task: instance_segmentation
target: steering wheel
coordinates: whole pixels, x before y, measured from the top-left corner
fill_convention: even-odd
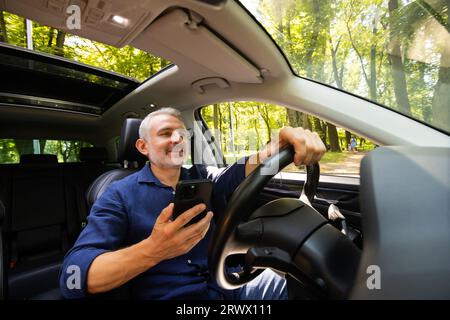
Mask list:
[[[219,286],[225,289],[236,289],[250,282],[266,268],[270,268],[291,276],[299,282],[310,292],[318,297],[342,298],[347,294],[358,266],[360,252],[353,242],[329,224],[319,212],[299,199],[283,198],[272,201],[253,211],[255,201],[268,181],[292,161],[294,154],[293,148],[289,147],[268,158],[245,179],[232,194],[224,213],[219,220],[209,250],[209,267]],[[244,271],[237,273],[227,273],[226,258],[236,254],[245,254],[245,262]],[[319,169],[318,164],[309,168],[307,176],[310,183],[306,182],[304,189],[308,189],[308,199],[312,201],[318,181]]]

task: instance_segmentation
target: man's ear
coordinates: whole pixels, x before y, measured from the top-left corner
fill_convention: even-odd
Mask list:
[[[139,138],[136,142],[135,145],[138,151],[147,157],[149,152],[148,151],[147,144],[145,140]]]

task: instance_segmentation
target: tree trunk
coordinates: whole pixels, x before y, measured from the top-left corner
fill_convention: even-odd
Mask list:
[[[330,144],[330,151],[335,152],[339,152],[341,151],[338,138],[337,129],[335,125],[328,123],[327,124],[328,132]]]
[[[54,33],[55,29],[51,27],[50,26],[48,34],[49,38],[48,42],[48,46],[50,49],[53,45],[53,43]]]
[[[376,47],[375,45],[371,45],[371,49],[370,54],[371,52],[370,59],[370,81],[369,85],[370,91],[370,98],[374,101],[376,101],[377,97],[377,86],[376,65]],[[375,35],[377,31],[375,27],[373,30],[373,34]]]
[[[448,131],[450,127],[450,114],[449,110],[450,104],[450,94],[449,96],[450,88],[450,49],[448,45],[447,46],[443,46],[440,60],[440,64],[438,80],[435,86],[432,104],[432,110],[433,124],[440,128],[443,128]],[[448,8],[447,15],[447,25],[450,25],[450,0],[446,0],[447,8]]]
[[[23,26],[24,38],[23,37],[24,41],[23,39],[24,43],[24,47],[27,48],[27,25],[25,17],[23,20]]]
[[[45,148],[45,147],[47,140],[41,140],[40,138],[39,142],[40,150],[40,154],[44,154]]]
[[[438,80],[435,86],[433,98],[432,103],[432,123],[439,128],[443,128],[448,131],[450,127],[450,114],[449,110],[450,104],[450,67],[446,67],[450,65],[450,52],[446,52],[441,55],[441,61]],[[448,47],[446,51],[450,51]]]
[[[4,17],[4,15],[3,11],[0,11],[0,41],[3,42],[8,43],[8,37],[7,33],[6,24]]]
[[[228,146],[229,148],[228,150],[232,152],[234,157],[235,152],[234,151],[234,142],[235,144],[234,137],[234,131],[233,124],[231,107],[231,103],[227,103],[228,114],[229,122],[229,128],[230,132],[229,137],[230,137]]]
[[[421,95],[420,102],[419,102],[422,107],[422,112],[424,121],[428,123],[431,123],[432,119],[432,103],[429,103],[429,98],[425,95]],[[422,62],[417,62],[418,66],[419,77],[418,78],[418,83],[417,87],[421,88],[425,88],[427,87],[426,80],[426,63]]]
[[[305,57],[305,61],[307,70],[306,74],[307,78],[312,79],[314,73],[313,72],[313,61],[312,57],[315,50],[311,49],[310,51],[309,49]],[[310,48],[316,48],[319,32],[319,28],[314,28],[313,34],[311,37],[311,44]]]
[[[307,78],[312,79],[314,72],[313,60],[312,57],[316,49],[320,30],[321,30],[320,23],[319,18],[320,20],[320,1],[312,1],[313,6],[313,10],[312,14],[314,18],[314,22],[312,26],[313,32],[310,39],[310,43],[308,47],[311,50],[308,50],[305,57],[306,69],[307,69],[306,76]]]
[[[329,38],[331,46],[331,54],[332,60],[333,74],[336,84],[339,89],[343,89],[343,83],[339,73],[338,70],[336,55],[339,47],[340,39],[335,49],[332,43],[331,36],[329,33]]]
[[[389,21],[390,25],[389,38],[389,46],[390,50],[388,50],[389,61],[390,61],[394,87],[394,91],[397,103],[399,107],[399,111],[407,115],[411,115],[411,111],[407,88],[405,73],[402,58],[402,54],[400,44],[392,28],[394,18],[393,17],[394,12],[398,7],[398,0],[389,0],[388,6],[389,10]]]
[[[55,55],[57,55],[63,57],[64,55],[64,45],[66,33],[64,31],[58,30],[57,34],[56,43]]]
[[[63,162],[65,163],[66,161],[66,156],[64,151],[62,147],[63,142],[61,141],[57,141],[57,149],[59,154],[61,154],[63,158]]]
[[[312,127],[311,123],[307,114],[303,113],[302,114],[302,125],[304,129],[312,130],[310,129],[312,129]]]
[[[256,138],[256,149],[259,149],[261,145],[261,138],[259,133],[257,119],[255,118],[252,119],[254,130],[255,130]],[[250,150],[253,151],[257,151],[255,150]]]
[[[298,125],[297,115],[297,111],[286,108],[286,113],[289,125],[289,126],[293,127],[297,127]]]
[[[267,142],[271,140],[271,136],[272,132],[271,133],[271,128],[269,120],[269,116],[267,107],[265,104],[261,107],[258,107],[258,110],[266,126],[268,138],[268,140]]]
[[[316,117],[312,117],[313,121],[313,129],[317,132],[324,143],[326,143],[326,134],[324,128],[322,128],[322,125],[320,119]]]
[[[302,117],[302,113],[295,110],[290,109],[286,108],[289,125],[289,126],[294,127],[301,127],[303,126]]]
[[[219,114],[218,108],[219,108],[218,104],[214,104],[213,107],[213,120],[214,132],[214,136],[219,142],[220,145],[221,137],[220,139],[219,121],[218,116],[219,118]]]
[[[222,140],[226,138],[226,135],[224,134],[223,127],[223,122],[222,111],[220,106],[220,104],[218,108],[219,120],[219,125],[220,135],[219,144],[221,148],[223,154],[224,153],[226,149],[224,148],[225,144],[226,143]]]

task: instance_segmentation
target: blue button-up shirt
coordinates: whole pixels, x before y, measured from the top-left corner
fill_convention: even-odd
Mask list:
[[[81,233],[74,246],[66,255],[60,273],[60,287],[65,298],[84,298],[90,296],[87,292],[87,272],[93,260],[98,256],[106,252],[113,251],[135,244],[149,237],[159,214],[169,203],[174,201],[174,190],[170,187],[163,184],[154,176],[148,164],[139,171],[111,184],[102,196],[95,202],[88,217],[88,223]],[[217,292],[222,291],[209,276],[207,257],[208,246],[214,229],[212,225],[205,237],[187,254],[163,261],[131,280],[129,284],[133,298],[142,299],[171,299],[175,298],[198,299],[217,298]],[[221,169],[195,165],[189,169],[181,168],[181,180],[194,179],[210,179],[214,183],[212,199],[212,208],[215,214],[222,212],[226,204],[226,200],[245,177],[245,158],[226,168]],[[73,277],[80,274],[78,283]]]

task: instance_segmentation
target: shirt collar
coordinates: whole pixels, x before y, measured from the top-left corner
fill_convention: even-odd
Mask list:
[[[147,163],[140,171],[138,175],[138,183],[146,183],[155,184],[159,186],[167,187],[166,185],[162,184],[159,180],[153,173],[151,169],[151,167],[149,163]],[[191,176],[189,170],[183,167],[181,167],[180,178],[180,180],[186,180],[191,178]]]

